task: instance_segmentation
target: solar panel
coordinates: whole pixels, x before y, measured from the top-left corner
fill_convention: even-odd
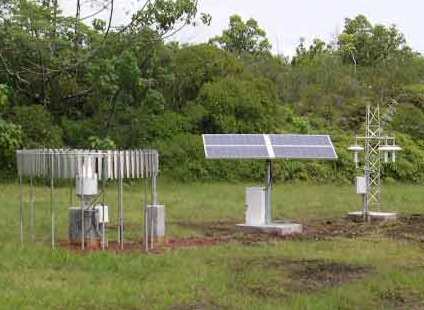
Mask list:
[[[205,144],[210,145],[265,145],[264,134],[214,134],[216,135],[210,134],[204,135],[204,140]]]
[[[334,151],[331,147],[305,147],[301,146],[295,147],[285,147],[275,146],[274,149],[275,158],[298,159],[336,159],[337,157]]]
[[[265,139],[263,134],[219,134],[213,135],[209,134],[203,136],[206,157],[210,159],[265,159],[269,158],[269,153],[265,144]]]
[[[269,137],[273,147],[275,158],[298,159],[337,159],[337,155],[332,144],[330,137],[327,135],[308,135],[286,134],[277,135],[272,133]]]
[[[283,146],[290,145],[288,146],[301,145],[331,145],[331,142],[329,136],[323,135],[308,135],[282,134],[269,134],[270,140],[273,146]]]
[[[267,148],[264,146],[251,146],[207,146],[206,148],[207,158],[212,159],[269,159],[269,154]]]
[[[330,138],[328,135],[309,135],[285,134],[205,134],[203,138],[205,154],[206,158],[211,159],[306,159],[337,159],[337,155]]]

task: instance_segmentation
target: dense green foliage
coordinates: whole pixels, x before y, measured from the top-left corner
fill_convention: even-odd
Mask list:
[[[296,55],[290,59],[270,54],[270,44],[263,29],[252,19],[245,22],[238,16],[231,17],[229,28],[208,43],[188,46],[164,40],[182,25],[195,23],[196,1],[184,0],[153,1],[135,15],[129,25],[116,29],[97,19],[89,26],[72,17],[64,17],[50,1],[8,1],[0,6],[3,13],[0,18],[0,157],[2,170],[12,169],[11,160],[16,147],[54,147],[58,146],[83,147],[103,146],[108,148],[157,147],[161,151],[163,172],[179,179],[226,179],[261,178],[263,173],[262,162],[240,162],[208,161],[204,159],[200,135],[204,133],[241,133],[270,132],[331,133],[337,147],[339,160],[330,163],[304,162],[275,162],[275,177],[286,180],[345,181],[352,179],[354,171],[350,155],[346,148],[354,134],[362,131],[366,102],[380,103],[384,111],[390,103],[389,113],[383,115],[386,132],[395,134],[405,149],[397,166],[390,165],[385,170],[385,176],[406,181],[423,182],[424,178],[423,160],[424,106],[424,58],[408,47],[403,36],[395,26],[374,25],[362,15],[346,20],[345,28],[336,42],[330,44],[317,39],[308,47],[301,39]],[[210,21],[207,15],[201,15],[204,22]]]

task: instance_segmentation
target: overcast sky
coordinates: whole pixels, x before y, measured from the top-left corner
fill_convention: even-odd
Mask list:
[[[364,14],[374,23],[381,23],[386,25],[395,24],[405,36],[409,45],[419,52],[424,53],[424,0],[297,0],[293,1],[277,0],[200,0],[200,11],[210,13],[213,19],[211,26],[187,27],[173,38],[181,42],[192,43],[205,42],[209,38],[221,33],[223,29],[227,28],[229,16],[237,13],[246,19],[251,17],[256,19],[260,25],[267,33],[268,38],[272,41],[274,52],[286,55],[293,55],[300,38],[304,37],[308,43],[315,38],[320,38],[328,41],[335,38],[336,34],[342,31],[345,17],[353,17],[359,14]],[[115,0],[115,6],[114,25],[125,23],[129,21],[131,14],[143,5],[144,0]],[[72,14],[75,10],[75,0],[60,0],[65,13]],[[82,16],[86,16],[98,8],[84,5],[82,9]]]

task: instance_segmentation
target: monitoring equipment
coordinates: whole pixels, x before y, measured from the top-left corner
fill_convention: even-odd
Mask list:
[[[246,192],[246,224],[240,225],[250,228],[257,228],[265,231],[276,232],[280,234],[289,234],[302,232],[302,225],[289,223],[279,224],[272,222],[272,161],[280,159],[313,160],[334,160],[338,158],[331,140],[328,135],[272,134],[203,134],[203,140],[205,157],[208,159],[243,159],[264,160],[266,163],[265,187],[248,188]]]

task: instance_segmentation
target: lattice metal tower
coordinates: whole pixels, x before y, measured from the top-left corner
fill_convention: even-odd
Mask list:
[[[367,103],[366,111],[365,136],[355,136],[355,144],[348,149],[354,152],[354,161],[358,169],[359,158],[358,153],[364,150],[364,165],[363,167],[365,175],[366,191],[364,199],[363,212],[365,218],[371,210],[381,211],[381,198],[382,186],[381,181],[382,159],[388,164],[390,155],[391,161],[395,162],[396,156],[396,152],[402,149],[396,145],[394,137],[384,135],[382,127],[382,120],[380,112],[380,104],[373,106]],[[395,100],[389,106],[387,111],[383,118],[390,120],[395,112]],[[362,140],[363,144],[361,145],[357,142]]]
[[[366,116],[365,137],[364,141],[365,147],[365,175],[367,179],[368,187],[366,198],[366,205],[367,209],[377,210],[381,210],[381,161],[380,148],[383,138],[380,117],[380,108],[378,104],[374,107],[368,104],[366,109]]]

